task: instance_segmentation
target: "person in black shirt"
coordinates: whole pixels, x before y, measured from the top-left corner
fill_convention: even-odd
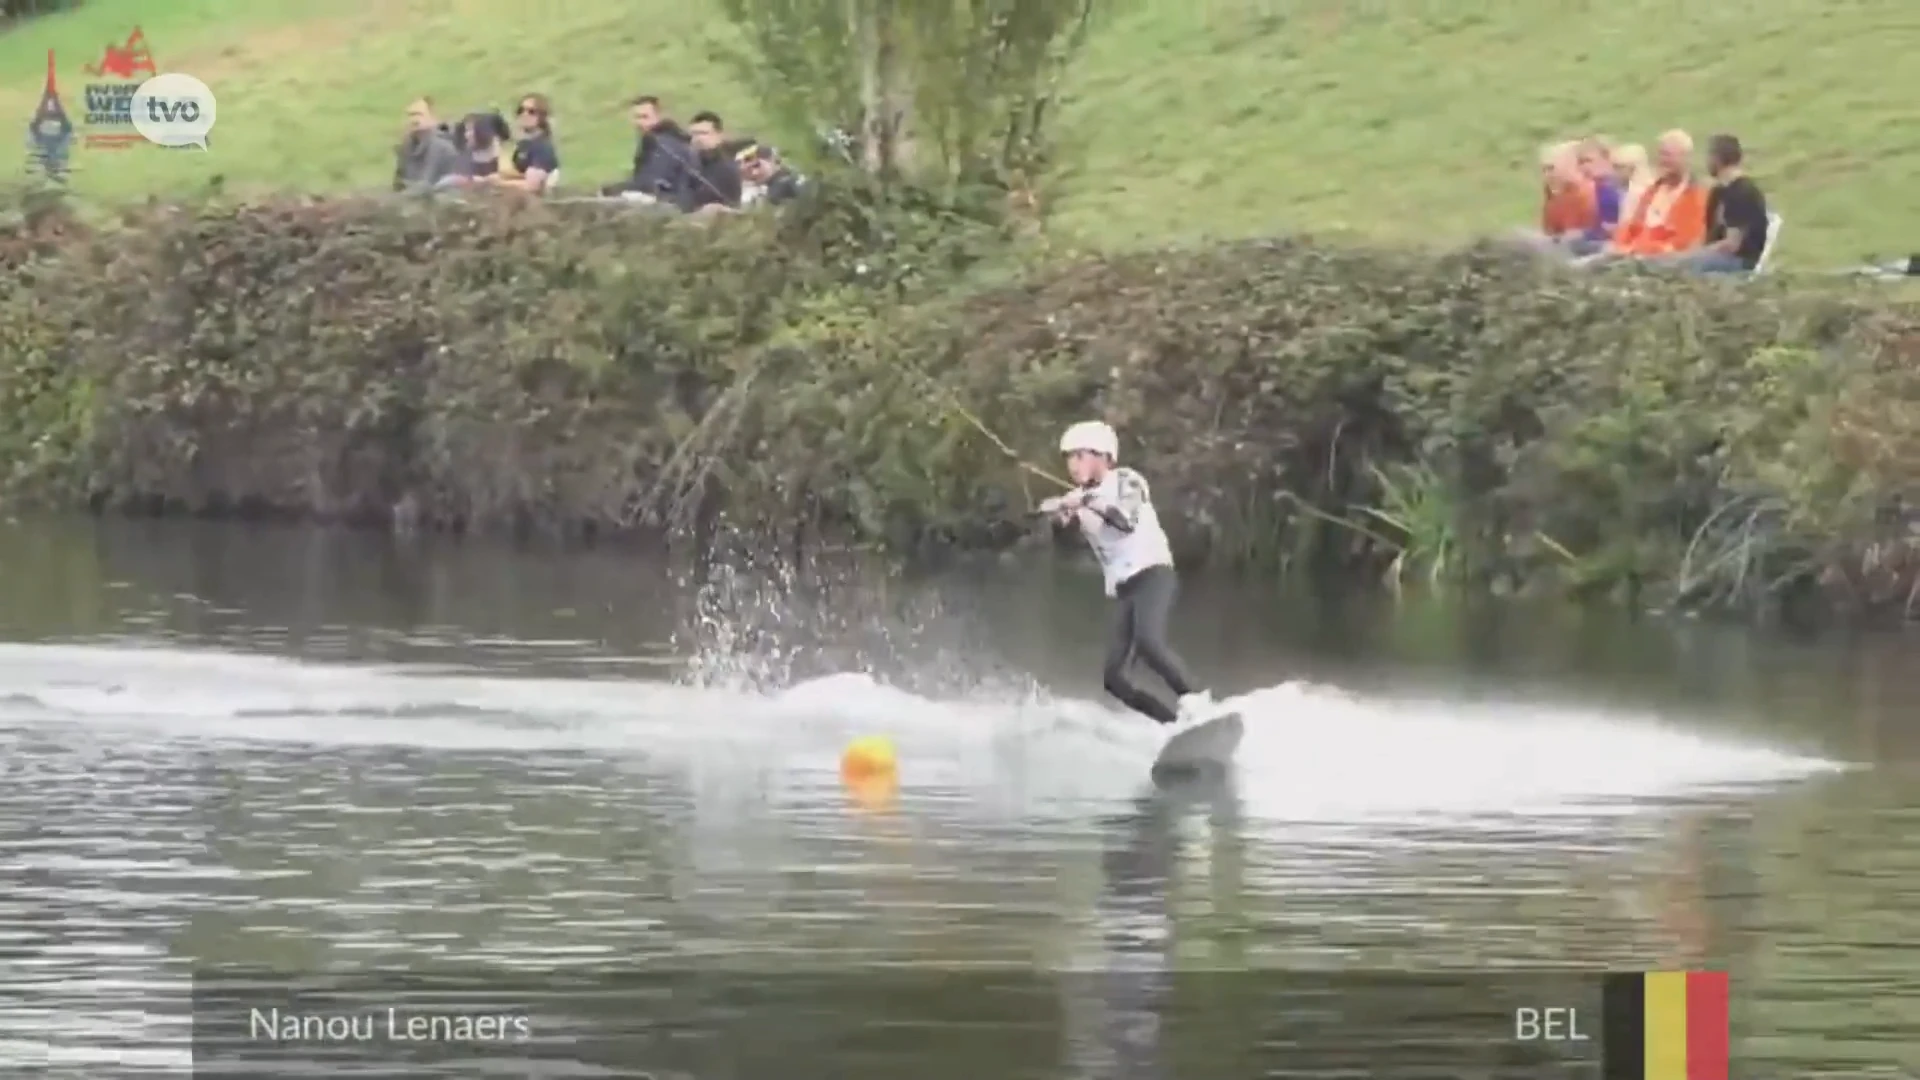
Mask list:
[[[500,147],[511,142],[511,131],[504,117],[496,111],[470,113],[456,129],[456,144],[460,147],[463,157],[462,177],[469,181],[485,181],[499,173]]]
[[[560,167],[552,136],[550,107],[546,98],[538,94],[528,94],[521,101],[516,114],[522,137],[514,144],[511,158],[516,175],[512,178],[496,177],[495,184],[504,187],[518,187],[535,194],[543,193]]]
[[[1743,171],[1743,150],[1736,136],[1722,134],[1711,137],[1708,147],[1708,166],[1717,184],[1708,196],[1706,244],[1683,257],[1691,269],[1706,272],[1751,272],[1757,267],[1768,240],[1769,223],[1765,195]]]
[[[694,115],[688,129],[695,155],[681,207],[689,212],[699,212],[709,208],[738,209],[741,203],[742,185],[739,164],[724,146],[726,140],[723,122],[717,114],[709,111]]]
[[[690,136],[664,114],[659,97],[643,94],[632,101],[630,116],[638,137],[630,178],[602,187],[601,194],[607,196],[641,196],[676,205],[681,203],[696,160]]]

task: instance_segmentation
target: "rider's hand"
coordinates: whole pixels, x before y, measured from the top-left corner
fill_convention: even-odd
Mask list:
[[[1051,501],[1055,504],[1054,513],[1055,519],[1063,524],[1072,522],[1078,510],[1082,509],[1087,503],[1090,493],[1083,489],[1077,489],[1066,493]]]

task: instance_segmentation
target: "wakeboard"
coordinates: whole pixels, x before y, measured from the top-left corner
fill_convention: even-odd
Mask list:
[[[1222,768],[1230,763],[1244,734],[1244,725],[1240,713],[1230,711],[1218,715],[1174,735],[1161,749],[1153,765],[1154,772]]]

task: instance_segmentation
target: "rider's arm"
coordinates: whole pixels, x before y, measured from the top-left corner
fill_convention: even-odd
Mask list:
[[[1096,514],[1107,524],[1118,531],[1131,533],[1137,525],[1142,508],[1147,504],[1149,495],[1146,483],[1140,475],[1130,470],[1122,470],[1116,477],[1116,494],[1112,502],[1104,499],[1089,504],[1087,508]]]

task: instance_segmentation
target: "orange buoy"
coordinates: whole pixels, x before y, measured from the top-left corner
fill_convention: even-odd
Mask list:
[[[845,750],[841,760],[841,776],[850,785],[868,786],[877,781],[891,781],[897,773],[897,762],[893,743],[883,736],[863,736],[852,741]]]
[[[884,810],[892,808],[897,791],[897,762],[894,748],[890,740],[882,736],[865,736],[852,741],[843,753],[841,761],[841,775],[844,787],[856,806],[864,810]]]

